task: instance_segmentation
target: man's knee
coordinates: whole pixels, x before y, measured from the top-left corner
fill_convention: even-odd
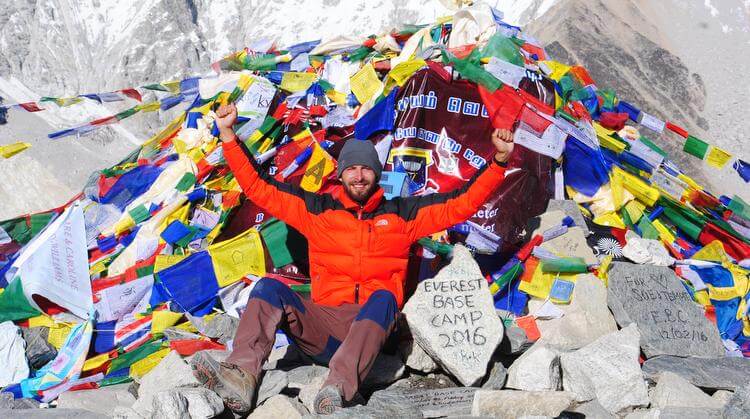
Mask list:
[[[267,277],[264,277],[256,282],[250,294],[249,299],[259,299],[268,303],[282,310],[286,306],[296,307],[299,311],[304,312],[304,307],[301,303],[298,296],[285,284],[275,279]]]
[[[394,322],[398,309],[395,296],[389,290],[377,290],[371,294],[367,301],[361,309],[355,320],[358,321],[368,319],[378,323],[384,330],[388,330]]]

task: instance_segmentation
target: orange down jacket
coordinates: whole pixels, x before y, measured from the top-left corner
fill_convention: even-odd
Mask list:
[[[400,309],[404,302],[404,286],[410,245],[420,238],[443,230],[468,219],[497,191],[505,176],[505,168],[494,161],[481,169],[463,187],[452,192],[385,200],[379,187],[364,205],[360,205],[349,198],[342,188],[331,194],[313,194],[293,185],[279,182],[266,174],[262,174],[254,159],[248,157],[243,147],[236,141],[223,143],[224,156],[246,196],[264,210],[295,228],[308,238],[312,302],[335,307],[346,303],[363,304],[373,292],[383,289],[393,293]]]

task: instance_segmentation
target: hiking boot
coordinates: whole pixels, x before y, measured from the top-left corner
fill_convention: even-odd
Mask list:
[[[221,397],[228,408],[239,415],[249,413],[253,405],[257,383],[256,377],[244,371],[239,367],[233,364],[217,361],[204,352],[197,352],[191,361],[191,367],[196,378],[205,387],[215,392]]]
[[[343,402],[341,394],[337,387],[332,385],[329,385],[322,388],[317,395],[314,402],[315,413],[322,415],[329,415],[343,408]]]

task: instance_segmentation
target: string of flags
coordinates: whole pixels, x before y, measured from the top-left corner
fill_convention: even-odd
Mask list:
[[[495,128],[513,128],[517,144],[503,186],[471,220],[419,241],[416,280],[433,276],[437,257],[448,257],[454,243],[464,242],[478,254],[492,255],[480,264],[498,308],[508,311],[513,322],[534,336],[535,318],[526,305],[532,299],[561,305],[570,302],[579,274],[593,274],[606,285],[611,261],[630,259],[638,263],[672,266],[692,299],[714,316],[716,328],[735,355],[750,356],[750,320],[747,316],[748,274],[750,267],[750,206],[738,197],[714,196],[677,167],[662,150],[640,132],[639,127],[661,128],[661,121],[618,99],[614,91],[597,87],[585,68],[551,61],[544,49],[486,5],[478,5],[428,25],[411,26],[357,41],[347,38],[302,43],[280,50],[240,51],[213,64],[217,76],[180,80],[160,101],[139,104],[117,114],[50,134],[50,138],[60,138],[117,122],[132,115],[187,103],[185,111],[119,163],[92,176],[80,195],[59,208],[0,221],[0,322],[48,330],[47,341],[59,351],[12,382],[0,384],[15,396],[50,401],[63,391],[112,385],[144,376],[172,351],[186,356],[204,349],[223,349],[227,346],[207,326],[225,316],[237,317],[255,281],[264,275],[276,278],[302,294],[310,291],[304,242],[296,231],[247,200],[224,158],[213,111],[219,104],[236,103],[239,117],[234,130],[265,176],[318,194],[337,192],[336,157],[343,142],[353,137],[374,142],[384,168],[381,184],[387,196],[416,196],[458,189],[491,159],[495,149],[487,139]],[[543,214],[554,196],[574,207],[525,236],[529,218]],[[719,164],[723,155],[693,138],[688,151]],[[732,164],[743,178],[749,180],[747,163],[736,158]],[[4,157],[28,147],[22,143],[2,150]],[[474,12],[487,27],[464,24]],[[680,131],[676,125],[663,121],[664,129]],[[475,45],[480,33],[490,37]]]

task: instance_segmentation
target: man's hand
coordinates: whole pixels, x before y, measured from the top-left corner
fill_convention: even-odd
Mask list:
[[[216,120],[215,121],[220,134],[219,136],[222,141],[227,142],[235,140],[235,135],[232,127],[236,122],[238,114],[235,104],[221,105],[215,112],[216,116]]]
[[[495,129],[492,135],[492,141],[497,151],[494,158],[499,162],[504,163],[508,161],[514,148],[513,135],[511,131],[506,129]]]

